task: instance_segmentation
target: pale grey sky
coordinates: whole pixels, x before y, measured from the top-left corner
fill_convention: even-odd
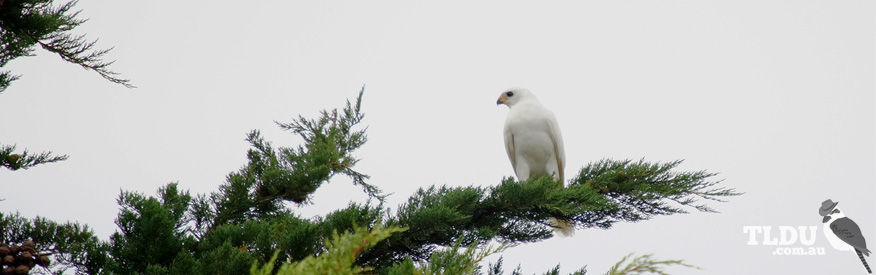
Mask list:
[[[0,143],[70,154],[67,161],[15,172],[0,169],[0,211],[87,223],[104,239],[115,231],[116,197],[121,189],[154,193],[159,186],[174,181],[195,193],[211,192],[245,162],[245,132],[260,128],[275,145],[294,145],[300,141],[272,124],[340,105],[367,82],[364,105],[370,140],[360,152],[360,170],[372,176],[371,182],[392,193],[388,205],[397,205],[420,187],[432,185],[493,185],[512,172],[503,148],[501,130],[507,109],[494,104],[499,92],[510,87],[528,87],[557,115],[566,141],[567,174],[575,174],[585,163],[608,157],[667,161],[686,158],[683,168],[718,171],[725,184],[747,193],[726,203],[712,204],[723,213],[677,215],[636,223],[620,223],[609,230],[578,230],[576,237],[518,246],[504,253],[508,268],[521,264],[525,272],[541,272],[558,263],[568,272],[585,264],[597,275],[628,252],[653,253],[659,258],[683,259],[703,269],[670,269],[677,274],[859,274],[864,271],[854,253],[833,251],[821,234],[817,207],[829,197],[860,225],[872,248],[876,246],[876,120],[874,116],[874,1],[538,1],[342,2],[314,1],[214,1],[204,4],[184,0],[170,3],[82,0],[78,6],[90,21],[80,28],[106,47],[114,46],[115,70],[132,79],[139,89],[127,90],[42,51],[35,57],[17,59],[8,68],[24,76],[0,96]],[[771,246],[748,246],[744,225],[819,225],[816,247],[828,248],[825,256],[773,256]],[[306,216],[321,214],[366,197],[346,179],[338,178],[318,191],[313,205],[300,210]]]

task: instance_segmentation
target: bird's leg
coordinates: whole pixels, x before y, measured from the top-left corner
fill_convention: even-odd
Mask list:
[[[530,170],[528,166],[525,161],[518,161],[515,168],[515,173],[517,176],[519,182],[527,181],[530,176]]]

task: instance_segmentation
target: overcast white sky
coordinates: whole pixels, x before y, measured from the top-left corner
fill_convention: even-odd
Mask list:
[[[260,128],[275,145],[295,145],[300,141],[272,124],[340,105],[367,83],[364,105],[370,140],[358,154],[363,159],[357,168],[373,177],[370,182],[392,193],[389,205],[398,205],[418,188],[435,184],[488,186],[513,173],[503,149],[501,131],[507,109],[494,104],[499,92],[510,87],[529,87],[558,118],[566,141],[567,174],[574,174],[586,163],[603,158],[661,160],[687,159],[682,168],[718,171],[725,184],[747,193],[726,203],[712,204],[723,213],[677,215],[636,223],[620,223],[609,230],[579,230],[575,237],[519,246],[504,253],[508,270],[521,263],[525,272],[541,272],[560,262],[565,272],[586,264],[597,275],[628,252],[655,253],[658,258],[683,259],[703,269],[670,269],[678,274],[860,274],[864,270],[854,253],[832,250],[822,235],[817,209],[823,199],[832,198],[860,226],[872,249],[876,244],[876,122],[874,118],[874,1],[650,1],[644,0],[547,2],[404,1],[388,2],[268,1],[150,2],[81,0],[78,6],[90,21],[80,28],[105,47],[114,47],[115,69],[140,87],[130,91],[44,52],[14,61],[8,68],[24,76],[0,96],[0,143],[70,154],[70,160],[22,171],[0,170],[0,211],[87,223],[104,239],[115,231],[116,197],[121,189],[153,194],[159,186],[176,181],[194,193],[210,193],[245,162],[245,132]],[[771,246],[748,246],[743,225],[819,225],[816,247],[827,247],[827,256],[773,256]],[[313,205],[299,210],[305,216],[319,215],[366,197],[346,179],[337,178],[316,193]]]

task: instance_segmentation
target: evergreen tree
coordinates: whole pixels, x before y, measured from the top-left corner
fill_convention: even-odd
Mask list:
[[[483,266],[481,259],[516,244],[544,240],[554,235],[547,218],[572,221],[577,228],[608,228],[620,221],[632,222],[694,210],[714,212],[703,200],[716,200],[740,194],[732,189],[718,186],[713,173],[705,171],[677,171],[678,161],[652,163],[641,160],[602,160],[586,165],[564,186],[548,177],[520,182],[508,177],[491,186],[430,186],[421,188],[403,204],[391,209],[383,204],[384,193],[354,166],[358,159],[352,154],[366,142],[360,96],[342,108],[323,112],[315,120],[300,116],[291,122],[276,124],[303,138],[303,144],[295,147],[275,147],[254,130],[246,136],[252,148],[247,153],[248,163],[228,176],[218,190],[210,194],[191,195],[174,182],[158,189],[157,197],[123,191],[117,200],[121,208],[116,220],[119,230],[107,241],[97,241],[86,227],[72,224],[80,238],[75,250],[59,244],[66,235],[58,234],[46,237],[23,226],[34,222],[11,216],[16,222],[0,222],[0,231],[24,233],[3,236],[2,242],[20,243],[30,238],[56,259],[49,268],[60,270],[70,267],[80,272],[174,274],[266,274],[277,272],[284,274],[318,270],[324,274],[376,273],[383,274],[502,274],[501,263]],[[311,200],[311,194],[338,175],[349,177],[372,199],[364,203],[351,202],[348,206],[314,218],[302,217],[286,204],[318,203]],[[637,274],[642,271],[659,272],[662,265],[686,265],[676,260],[662,261],[644,255],[623,259],[608,274]],[[558,274],[558,267],[546,273]]]

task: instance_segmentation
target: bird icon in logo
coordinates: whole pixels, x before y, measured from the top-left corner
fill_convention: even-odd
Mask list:
[[[854,250],[863,264],[868,273],[872,273],[871,269],[863,256],[869,256],[870,252],[866,247],[866,243],[859,227],[854,221],[846,217],[844,213],[837,206],[838,202],[834,202],[829,199],[824,201],[819,209],[819,213],[823,218],[823,227],[824,233],[831,245],[837,250],[844,251]]]

